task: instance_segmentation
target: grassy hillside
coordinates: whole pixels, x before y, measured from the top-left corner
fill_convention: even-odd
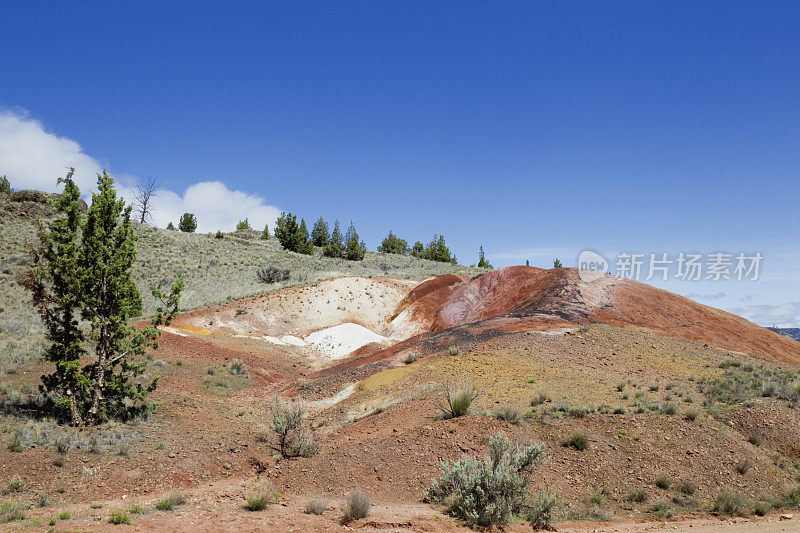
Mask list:
[[[182,274],[186,274],[186,287],[181,300],[181,308],[193,309],[268,292],[290,285],[343,276],[382,276],[421,280],[431,276],[447,273],[478,274],[480,269],[423,260],[412,257],[368,252],[364,260],[359,262],[323,257],[319,248],[312,257],[285,251],[275,239],[261,240],[257,231],[231,233],[218,240],[213,234],[191,234],[137,225],[139,237],[137,248],[138,256],[134,269],[134,278],[142,295],[145,315],[151,313],[156,305],[148,289],[154,285],[166,285]],[[44,343],[39,317],[29,302],[29,295],[16,279],[29,263],[27,246],[35,241],[38,222],[46,222],[54,214],[43,202],[47,194],[29,194],[29,201],[15,201],[11,195],[0,194],[0,361],[4,369],[13,371],[16,365],[35,360],[42,351]],[[290,270],[290,279],[286,282],[266,284],[257,279],[256,270],[271,265]]]

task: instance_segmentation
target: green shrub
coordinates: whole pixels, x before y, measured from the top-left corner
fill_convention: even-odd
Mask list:
[[[525,518],[535,530],[552,530],[560,511],[560,502],[556,494],[552,492],[541,491],[538,495],[529,505],[525,511]]]
[[[677,408],[674,404],[670,403],[668,403],[663,406],[662,411],[664,414],[669,415],[675,415],[677,412]]]
[[[753,445],[757,447],[761,447],[762,439],[759,435],[755,434],[751,434],[748,438],[748,442]]]
[[[663,475],[659,475],[661,476],[658,476],[655,483],[658,488],[666,490],[670,488],[670,483],[669,479],[665,476]]]
[[[699,413],[695,410],[691,409],[686,411],[684,415],[686,420],[689,421],[695,421]]]
[[[3,490],[3,494],[6,495],[11,493],[20,491],[23,485],[23,482],[20,476],[15,474],[10,479]]]
[[[282,498],[281,494],[274,491],[271,487],[262,485],[257,485],[250,489],[250,493],[246,498],[245,510],[254,511],[261,511],[270,505],[278,502]]]
[[[131,523],[130,515],[121,510],[117,512],[111,512],[109,518],[109,523],[116,525],[130,525]]]
[[[752,466],[752,462],[747,458],[746,458],[739,461],[736,466],[736,470],[740,475],[744,475],[748,471],[749,471]]]
[[[666,501],[660,500],[653,505],[652,510],[656,515],[660,519],[668,519],[673,517],[674,512]]]
[[[442,474],[439,479],[434,479],[425,494],[426,501],[446,504],[448,513],[462,520],[471,526],[486,527],[506,524],[515,515],[524,509],[526,496],[527,470],[538,464],[543,457],[545,447],[544,443],[532,444],[521,441],[512,444],[503,432],[499,432],[490,438],[489,460],[481,460],[474,457],[462,456],[461,460],[450,462],[441,461]]]
[[[489,269],[493,269],[493,267],[487,260],[486,262],[484,251],[482,246],[480,246],[479,255],[479,260],[477,266],[478,268]]]
[[[181,505],[183,505],[186,501],[186,497],[180,492],[175,491],[170,493],[156,503],[156,509],[163,511],[170,511]]]
[[[678,488],[681,493],[688,496],[694,495],[697,489],[695,485],[688,481],[684,480],[680,484]]]
[[[582,434],[575,434],[567,441],[566,445],[580,451],[586,450],[589,446],[589,442],[587,437]]]
[[[247,373],[246,366],[241,360],[237,359],[233,359],[229,365],[228,370],[231,375],[246,375]]]
[[[344,239],[340,229],[339,222],[340,221],[336,220],[334,226],[329,242],[323,249],[323,254],[328,257],[335,258],[341,258],[344,253]]]
[[[23,451],[22,440],[21,436],[19,432],[15,432],[8,441],[7,446],[8,451],[18,453]]]
[[[342,506],[343,518],[342,522],[346,523],[366,517],[371,507],[371,502],[368,495],[359,491],[352,491],[345,499]]]
[[[302,218],[299,226],[296,220],[296,216],[291,213],[287,213],[283,212],[277,221],[274,234],[282,246],[287,250],[307,255],[313,254],[313,244],[310,239],[306,225]]]
[[[441,417],[446,419],[455,418],[469,414],[472,404],[482,395],[475,387],[474,383],[461,380],[450,382],[443,383],[445,394],[445,403],[439,403],[439,407],[442,411]]]
[[[1,177],[0,175],[0,193],[5,193],[7,194],[13,192],[13,190],[10,184],[10,182],[6,175],[2,175]]]
[[[218,239],[223,239],[224,237],[223,231],[222,233],[221,230],[218,230],[215,235],[215,238]]]
[[[448,347],[448,354],[451,356],[457,356],[459,353],[459,348],[456,346],[452,346],[452,345]]]
[[[419,359],[420,355],[415,352],[410,352],[404,357],[403,361],[405,365],[411,364],[415,362]]]
[[[433,261],[449,263],[455,263],[455,257],[451,255],[449,248],[446,245],[444,236],[440,235],[434,235],[433,239],[428,244],[425,248],[423,254],[423,258]]]
[[[190,213],[184,213],[179,220],[178,228],[181,232],[192,233],[196,231],[197,227],[197,220],[194,214]]]
[[[60,513],[59,513],[56,518],[61,521],[69,520],[71,516],[71,515],[68,511],[64,511]]]
[[[740,514],[745,507],[747,503],[744,497],[738,494],[726,491],[717,496],[713,505],[713,510],[717,513],[730,516]]]
[[[264,229],[259,237],[263,240],[269,240],[271,237],[269,230],[268,224],[265,224],[265,225]]]
[[[247,217],[243,220],[238,222],[236,227],[236,231],[251,231],[252,229],[251,225],[250,225]]]
[[[764,501],[760,501],[753,505],[753,512],[758,516],[763,517],[772,509],[772,505],[768,502]]]

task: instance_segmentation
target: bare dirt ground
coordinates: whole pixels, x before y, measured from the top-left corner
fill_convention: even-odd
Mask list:
[[[159,407],[147,421],[78,431],[9,410],[2,420],[3,440],[22,434],[22,452],[0,447],[1,505],[18,506],[25,518],[1,524],[7,530],[42,530],[63,511],[70,517],[53,521],[58,530],[338,531],[348,529],[383,531],[445,531],[465,529],[440,508],[422,502],[423,492],[439,471],[439,461],[484,454],[490,436],[498,431],[547,444],[548,459],[532,473],[530,490],[554,489],[563,503],[561,531],[792,531],[800,520],[795,511],[771,505],[765,518],[752,514],[756,502],[777,502],[800,478],[800,417],[792,400],[745,385],[769,377],[795,384],[800,377],[795,364],[800,344],[773,343],[772,333],[734,317],[654,289],[608,281],[595,287],[580,286],[569,268],[560,272],[516,267],[475,278],[448,275],[420,284],[383,278],[345,278],[301,286],[182,315],[163,336],[159,350],[148,356],[148,373],[162,376],[152,399]],[[280,394],[306,403],[311,424],[321,445],[318,455],[279,461],[269,443],[268,406]],[[472,381],[483,392],[471,415],[452,420],[437,420],[442,384],[456,376]],[[310,336],[341,324],[352,324],[391,341],[368,343],[339,358],[330,351],[362,333],[351,328],[322,347],[309,341]],[[369,493],[374,506],[367,518],[342,525],[340,500],[353,489]],[[244,510],[245,496],[258,484],[282,493],[280,501],[257,513]],[[741,517],[712,517],[714,500],[726,490],[747,499]],[[11,376],[16,387],[35,387],[46,365],[32,364]],[[170,490],[182,490],[188,501],[171,511],[157,511],[154,504]],[[321,516],[304,514],[306,501],[316,494],[324,494],[329,504]],[[521,415],[517,424],[497,419],[494,412],[508,407]],[[590,447],[581,451],[564,444],[577,434],[587,437]],[[126,512],[133,525],[110,526],[111,512]],[[507,531],[531,530],[527,524],[517,521]],[[668,509],[671,518],[658,518],[655,508]],[[8,491],[13,476],[20,476],[21,486]],[[640,502],[629,497],[635,490],[646,495]],[[795,513],[792,520],[778,520],[783,513]],[[44,494],[47,506],[36,507]]]

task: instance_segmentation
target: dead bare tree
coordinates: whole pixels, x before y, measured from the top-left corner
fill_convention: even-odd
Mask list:
[[[152,177],[147,179],[144,183],[137,184],[133,192],[135,208],[137,215],[141,224],[148,222],[152,219],[152,205],[151,200],[160,188],[160,184]]]

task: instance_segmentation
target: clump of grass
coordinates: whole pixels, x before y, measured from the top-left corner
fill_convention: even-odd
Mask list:
[[[691,496],[695,494],[697,487],[693,484],[687,480],[683,480],[678,487],[680,493],[687,496]]]
[[[56,516],[57,520],[62,521],[69,520],[71,516],[71,514],[67,511],[63,511]]]
[[[494,413],[495,418],[516,425],[518,425],[520,421],[520,417],[518,412],[509,406],[505,406],[500,409]]]
[[[3,494],[6,495],[11,493],[20,491],[22,487],[23,482],[20,476],[15,474],[15,475],[11,477],[3,490]]]
[[[754,504],[753,509],[754,514],[761,517],[765,516],[772,508],[772,506],[769,502],[765,501],[759,501]]]
[[[656,479],[655,483],[658,488],[665,490],[669,489],[671,484],[668,478],[664,475],[659,475]]]
[[[272,487],[261,485],[257,485],[251,489],[249,494],[246,499],[245,509],[252,511],[261,511],[265,509],[270,505],[278,502],[281,496]]]
[[[455,356],[459,354],[459,348],[451,345],[448,349],[448,354],[451,356]]]
[[[412,351],[412,352],[407,353],[403,360],[404,364],[408,365],[413,363],[417,361],[420,357],[418,353]]]
[[[748,442],[753,445],[757,447],[760,447],[762,443],[762,439],[760,435],[756,434],[751,434],[748,438]]]
[[[548,400],[548,396],[542,393],[537,396],[531,400],[530,405],[531,407],[535,407],[544,403]]]
[[[366,517],[371,507],[371,502],[368,495],[359,491],[352,491],[345,499],[342,505],[343,516],[342,521],[346,523]]]
[[[312,495],[306,503],[304,511],[307,514],[322,515],[328,506],[329,502],[327,498],[321,495]]]
[[[566,446],[571,447],[579,451],[583,451],[589,448],[589,440],[585,435],[581,434],[575,434],[566,442]]]
[[[144,511],[143,507],[137,504],[133,504],[125,507],[125,511],[126,513],[135,514],[140,514]]]
[[[233,359],[229,365],[228,370],[231,375],[246,375],[247,373],[246,366],[241,360],[237,359]]]
[[[695,421],[697,417],[699,414],[697,410],[691,409],[685,412],[684,416],[687,421]]]
[[[182,493],[177,491],[173,491],[160,500],[156,504],[156,509],[164,511],[170,511],[183,504],[186,502],[186,498]]]
[[[22,436],[19,431],[13,433],[7,444],[8,451],[12,452],[19,453],[23,451],[22,440]]]
[[[50,506],[51,504],[49,497],[45,494],[43,493],[39,495],[39,497],[37,501],[37,507],[42,508]]]
[[[621,382],[616,385],[616,390],[619,392],[623,392],[626,386],[626,384],[625,382]]]
[[[461,380],[446,382],[442,385],[445,393],[445,402],[440,402],[438,407],[442,410],[441,418],[447,419],[460,417],[469,414],[472,404],[483,394],[476,389],[474,383]]]
[[[123,511],[112,511],[109,516],[109,523],[116,525],[130,525],[131,523],[130,515]]]
[[[677,412],[677,408],[674,404],[670,403],[668,403],[663,406],[662,411],[664,414],[669,415],[675,415]]]
[[[72,447],[73,440],[71,435],[61,435],[56,438],[55,443],[56,449],[59,454],[67,454]]]
[[[736,470],[740,475],[744,475],[752,467],[752,463],[748,457],[744,459],[739,461],[736,466]]]
[[[635,489],[629,493],[625,499],[629,502],[634,503],[643,503],[647,501],[648,497],[646,491],[639,489]]]
[[[732,516],[741,513],[745,507],[747,503],[744,497],[738,494],[726,491],[717,496],[713,505],[713,510],[720,514]]]
[[[673,509],[669,505],[667,501],[659,500],[653,505],[652,510],[656,515],[660,519],[668,519],[673,517],[674,513]]]
[[[26,517],[24,511],[27,507],[21,504],[12,505],[7,503],[0,508],[0,522],[4,523],[8,523],[16,521],[23,521]]]

